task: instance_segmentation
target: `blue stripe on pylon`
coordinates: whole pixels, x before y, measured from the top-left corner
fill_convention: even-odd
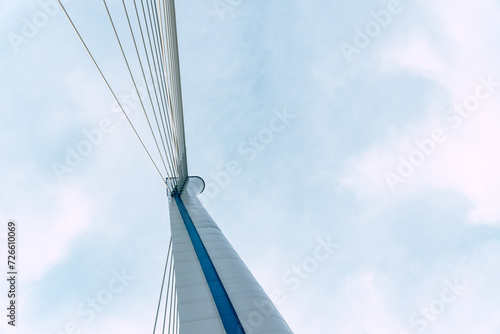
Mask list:
[[[209,287],[220,317],[226,332],[229,334],[244,334],[245,332],[219,276],[207,251],[195,226],[179,194],[176,193],[172,195],[176,202],[178,208],[200,264]]]

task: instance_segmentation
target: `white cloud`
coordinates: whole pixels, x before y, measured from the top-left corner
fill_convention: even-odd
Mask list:
[[[63,186],[46,193],[48,197],[50,193],[54,194],[53,205],[46,214],[40,215],[34,213],[46,210],[40,210],[34,211],[26,210],[17,217],[19,222],[22,235],[22,245],[27,249],[36,249],[36,251],[26,252],[23,256],[22,266],[23,278],[27,281],[39,279],[49,270],[55,265],[61,263],[70,253],[71,244],[76,241],[78,235],[86,229],[90,224],[90,218],[91,204],[89,200],[79,189],[69,186]],[[39,245],[35,248],[30,248],[34,245]]]
[[[413,150],[418,149],[414,141],[430,137],[436,128],[442,128],[448,140],[436,146],[436,151],[401,184],[397,194],[438,189],[449,189],[457,191],[467,198],[473,205],[470,218],[473,223],[500,223],[500,178],[495,171],[500,170],[500,150],[497,144],[500,139],[498,128],[500,124],[500,102],[498,98],[500,91],[497,86],[494,95],[480,104],[479,108],[454,129],[443,121],[443,106],[436,102],[431,105],[425,117],[419,123],[412,126],[402,135],[394,135],[386,141],[373,146],[352,160],[342,181],[344,186],[354,189],[360,195],[383,195],[391,197],[390,188],[383,175],[387,171],[395,172],[399,163],[398,156],[401,155],[407,159]],[[463,1],[427,4],[426,8],[430,15],[437,16],[445,31],[441,36],[430,30],[424,35],[421,31],[415,32],[408,45],[399,45],[384,53],[385,60],[394,64],[400,69],[415,71],[436,81],[448,91],[452,103],[462,103],[467,96],[473,95],[481,77],[485,78],[497,72],[500,68],[494,62],[498,53],[494,48],[495,34],[491,29],[494,24],[500,30],[500,24],[492,20],[494,13],[498,14],[498,9],[491,0],[482,0],[480,5]],[[446,47],[437,45],[439,40],[445,41]],[[496,82],[500,82],[500,76],[492,75]]]
[[[374,272],[366,272],[350,278],[346,282],[342,290],[344,294],[337,299],[342,305],[342,309],[337,316],[342,319],[342,323],[338,331],[339,334],[367,334],[390,333],[396,334],[401,327],[393,317],[390,310],[383,290],[377,282],[381,279]]]

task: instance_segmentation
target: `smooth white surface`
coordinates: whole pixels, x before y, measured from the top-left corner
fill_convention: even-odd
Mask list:
[[[224,334],[226,333],[219,318],[216,306],[213,300],[207,283],[188,234],[174,200],[169,198],[171,230],[172,234],[175,269],[177,294],[178,298],[179,318],[180,334],[198,334],[203,333]]]
[[[190,178],[181,197],[202,240],[233,305],[238,316],[247,334],[280,333],[293,333],[287,324],[260,285],[200,202],[197,196],[203,188],[203,180],[196,178]],[[187,234],[174,201],[170,199],[170,210],[177,283],[178,290],[181,334],[198,333],[224,333],[223,329],[214,328],[209,330],[205,326],[207,320],[214,316],[212,311],[217,312],[214,302],[209,303],[206,298],[206,292],[210,293],[202,271],[193,248],[185,238]],[[178,271],[177,260],[181,260]],[[184,312],[192,312],[188,315],[182,314]]]

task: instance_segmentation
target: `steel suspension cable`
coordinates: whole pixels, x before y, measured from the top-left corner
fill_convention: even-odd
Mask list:
[[[169,112],[171,116],[173,129],[173,139],[176,155],[175,161],[177,169],[179,164],[178,162],[179,158],[178,137],[179,136],[177,119],[175,115],[176,103],[176,98],[175,93],[173,89],[172,71],[171,50],[165,42],[166,41],[170,42],[171,38],[169,38],[168,30],[167,29],[168,25],[167,21],[169,17],[166,6],[161,7],[160,0],[158,0],[157,4],[159,15],[160,20],[159,20],[161,40],[161,46],[163,63],[166,79],[167,79],[169,96],[171,97],[171,103]],[[180,178],[180,172],[179,175]]]
[[[158,78],[158,73],[162,73],[158,70],[162,67],[159,59],[159,55],[157,45],[157,34],[156,30],[153,25],[153,21],[151,17],[151,12],[150,7],[148,2],[146,2],[148,10],[149,23],[146,16],[146,12],[143,1],[141,0],[141,4],[144,21],[147,32],[148,40],[153,59],[153,63],[155,70],[155,75],[157,79],[160,92],[160,97],[162,101],[163,108],[163,114],[166,121],[167,126],[169,130],[165,129],[166,133],[170,136],[169,147],[170,152],[172,161],[175,161],[175,153],[172,147],[173,143],[173,138],[171,134],[171,123],[170,119],[166,116],[165,111],[168,107],[167,102],[169,99],[168,93],[165,87],[165,79],[164,75],[159,75],[160,81]],[[154,33],[153,34],[153,43],[151,43],[151,36],[150,32]],[[153,50],[152,44],[154,44],[155,53]],[[151,25],[151,30],[149,30],[149,24]],[[173,170],[177,173],[176,169]],[[139,22],[141,20],[138,18]],[[136,9],[136,13],[138,12]]]
[[[148,63],[148,67],[151,73],[153,73],[156,78],[156,82],[155,82],[154,77],[152,78],[153,82],[153,86],[157,103],[158,109],[162,123],[164,134],[166,138],[169,154],[169,158],[172,163],[173,159],[173,153],[171,141],[168,140],[169,133],[165,126],[166,122],[164,119],[164,114],[162,111],[162,107],[165,108],[164,98],[161,89],[161,82],[158,75],[158,69],[156,65],[156,59],[153,51],[149,29],[143,5],[142,7],[143,11],[144,23],[145,26],[149,44],[149,50],[151,55],[154,71],[151,68],[150,55],[147,48],[142,27],[142,23],[139,16],[139,12],[137,7],[136,0],[134,0],[134,5],[137,21],[138,22],[143,46],[146,57]],[[155,84],[158,83],[158,90]],[[159,94],[160,98],[157,98]]]
[[[153,334],[155,334],[156,330],[159,313],[161,305],[162,298],[164,287],[165,280],[169,261],[169,259],[171,263],[172,238],[170,238],[170,240],[166,258],[164,270],[161,287],[158,302],[157,308],[154,325],[153,330]]]
[[[156,146],[164,167],[168,176],[168,170],[167,168],[157,140],[155,134],[153,130],[143,102],[133,75],[127,58],[113,20],[109,11],[106,0],[103,0],[104,5],[114,32],[120,48],[123,57],[127,67],[129,73],[132,80],[140,102],[142,108],[154,140]]]
[[[172,296],[173,287],[174,279],[173,266],[173,262],[171,259],[169,269],[169,274],[167,288],[167,295],[165,300],[163,324],[162,330],[162,334],[166,333],[165,332],[165,328],[167,321],[166,322],[167,317],[167,313],[169,314],[168,331],[168,333],[170,333],[171,325],[170,327],[171,322]],[[168,307],[169,305],[169,300],[170,302],[170,308]]]
[[[171,261],[171,272],[170,274],[172,278],[170,290],[170,299],[169,318],[169,322],[168,327],[170,333],[170,329],[173,329],[172,326],[175,321],[173,323],[172,319],[174,316],[173,309],[174,311],[174,298],[176,294],[175,285],[175,275],[174,271],[175,265],[173,261]]]
[[[135,37],[130,20],[126,6],[124,0],[122,0],[123,7],[125,12],[129,28],[133,41],[136,52],[139,62],[143,78],[146,84],[146,88],[153,112],[157,127],[160,137],[168,165],[169,165],[170,173],[173,174],[172,168],[169,160],[164,138],[163,139],[163,134],[159,124],[151,94],[148,85],[147,87],[147,82],[145,73],[141,58],[137,45]]]
[[[178,138],[179,142],[179,152],[181,160],[180,163],[184,165],[179,166],[184,174],[186,174],[187,170],[184,170],[185,152],[185,138],[183,120],[182,99],[180,71],[179,56],[176,25],[175,9],[175,5],[174,0],[165,0],[168,2],[169,14],[170,32],[170,36],[169,40],[171,44],[172,50],[172,62],[174,69],[173,75],[174,79],[175,89],[176,94],[175,94],[177,105],[177,114],[179,130],[179,134]],[[182,175],[185,177],[186,175]]]
[[[146,147],[144,143],[131,121],[129,117],[111,86],[109,82],[99,66],[76,26],[70,16],[66,10],[65,6],[61,2],[61,0],[57,0],[64,13],[85,49],[106,85],[113,96],[134,132],[155,168],[161,178],[163,183],[167,186],[167,189],[171,190],[153,159],[149,151]]]

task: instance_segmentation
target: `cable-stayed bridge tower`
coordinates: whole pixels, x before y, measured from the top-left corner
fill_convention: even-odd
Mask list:
[[[174,0],[123,0],[114,2],[103,0],[103,6],[122,58],[126,75],[135,88],[144,116],[146,135],[153,139],[148,143],[138,124],[132,121],[117,94],[113,84],[102,68],[63,4],[58,0],[60,5],[111,93],[115,99],[166,187],[169,202],[171,234],[153,329],[153,333],[212,334],[238,334],[293,333],[267,295],[196,196],[204,191],[204,181],[199,177],[189,176],[186,151],[178,48]],[[126,22],[125,28],[120,28],[119,23]],[[146,91],[139,89],[146,86]]]

